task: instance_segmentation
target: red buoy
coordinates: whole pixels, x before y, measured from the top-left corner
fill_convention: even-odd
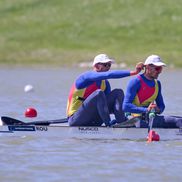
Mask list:
[[[149,134],[148,135],[148,141],[147,142],[149,143],[153,141],[160,141],[160,137],[158,133],[157,134],[154,130],[150,130]]]
[[[37,111],[33,108],[27,108],[25,112],[25,117],[36,117],[37,115]]]

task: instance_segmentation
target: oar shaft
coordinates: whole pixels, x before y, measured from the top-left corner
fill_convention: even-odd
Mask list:
[[[66,118],[62,119],[53,120],[41,121],[35,121],[26,123],[26,124],[31,125],[46,125],[55,124],[64,123],[68,122],[68,119]]]
[[[153,141],[159,141],[160,140],[160,136],[153,130],[152,129],[155,116],[155,112],[153,111],[152,110],[149,114],[149,119],[148,134],[148,138],[147,142],[149,143]]]
[[[149,113],[149,120],[148,129],[148,133],[149,133],[151,129],[152,131],[153,123],[156,113],[155,115],[155,109],[153,108]]]
[[[149,122],[148,128],[148,132],[149,134],[150,130],[152,130],[154,117],[150,119]]]

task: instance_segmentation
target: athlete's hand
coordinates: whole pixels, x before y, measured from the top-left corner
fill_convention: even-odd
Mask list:
[[[130,74],[130,75],[134,75],[138,74],[142,69],[143,71],[144,65],[142,62],[138,62],[140,63],[137,63],[135,67],[135,71],[131,71]]]
[[[137,63],[135,68],[137,73],[137,74],[141,71],[143,70],[144,66],[145,65],[141,62]]]
[[[155,103],[151,103],[148,107],[147,109],[149,113],[152,109],[154,109],[156,113],[160,113],[160,109],[159,108]]]

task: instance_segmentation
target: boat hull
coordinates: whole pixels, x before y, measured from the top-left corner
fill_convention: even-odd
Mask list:
[[[49,137],[70,138],[78,138],[83,139],[81,138],[96,139],[112,139],[131,140],[146,140],[148,133],[146,128],[120,128],[98,127],[80,127],[58,126],[50,126],[20,125],[2,125],[4,126],[0,126],[0,136],[36,136]],[[172,129],[158,128],[153,129],[159,134],[160,138],[160,140],[182,140],[182,129],[178,128]]]

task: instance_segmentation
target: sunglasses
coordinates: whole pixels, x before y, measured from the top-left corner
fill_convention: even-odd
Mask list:
[[[98,63],[104,66],[105,67],[111,67],[111,63]]]
[[[151,68],[158,72],[162,70],[162,66],[158,66],[150,65]]]

